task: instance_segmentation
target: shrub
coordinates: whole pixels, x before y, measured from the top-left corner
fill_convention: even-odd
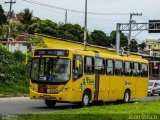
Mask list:
[[[11,87],[19,85],[20,86],[28,86],[29,74],[29,70],[28,66],[25,65],[23,61],[24,61],[24,57],[25,55],[23,54],[19,51],[18,51],[14,53],[12,53],[8,51],[3,47],[0,44],[0,85],[3,86]]]

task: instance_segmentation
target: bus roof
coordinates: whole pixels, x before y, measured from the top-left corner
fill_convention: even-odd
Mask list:
[[[83,50],[83,46],[84,48],[83,44],[85,43],[81,42],[75,41],[62,38],[59,38],[46,35],[42,34],[37,34],[35,35],[41,36],[47,46],[48,47],[61,48],[76,49],[74,50],[78,49]],[[114,48],[110,48],[96,45],[91,44],[87,44],[87,50],[95,50],[99,52],[107,54],[116,55],[116,52]],[[142,58],[143,55],[139,53],[130,52],[130,57],[137,58]],[[124,56],[127,56],[127,54],[125,50],[124,52]],[[38,46],[37,47],[38,49]]]
[[[106,58],[118,60],[128,61],[139,62],[144,63],[148,63],[148,60],[147,60],[140,58],[127,57],[125,56],[113,55],[109,54],[101,53],[94,51],[88,51],[74,50],[76,51],[73,50],[75,54],[83,54],[85,56],[95,56],[95,53],[99,54],[98,55],[98,57],[102,58],[100,57],[104,58],[102,57]]]
[[[128,61],[139,62],[144,63],[148,63],[148,60],[147,60],[140,58],[135,58],[128,56],[129,57],[124,56],[114,55],[102,53],[100,53],[96,51],[88,51],[78,50],[72,49],[58,48],[38,48],[35,50],[52,50],[50,49],[57,50],[66,50],[71,51],[74,53],[72,54],[77,54],[87,56],[91,56],[95,57],[97,53],[98,57],[102,58],[100,57],[105,58],[119,60]]]

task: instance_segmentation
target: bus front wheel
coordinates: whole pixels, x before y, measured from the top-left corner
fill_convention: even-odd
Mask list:
[[[124,98],[123,99],[124,103],[128,103],[130,100],[130,91],[128,90],[126,90],[124,94]]]
[[[85,106],[86,107],[90,105],[91,95],[89,91],[85,91],[82,98],[82,106]]]
[[[56,102],[57,101],[49,100],[45,100],[45,104],[49,107],[51,108],[55,106]]]

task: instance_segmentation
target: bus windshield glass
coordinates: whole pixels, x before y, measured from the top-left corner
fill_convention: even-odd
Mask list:
[[[69,59],[59,58],[34,58],[32,62],[31,77],[31,79],[35,81],[52,82],[67,82],[70,78],[70,61]]]

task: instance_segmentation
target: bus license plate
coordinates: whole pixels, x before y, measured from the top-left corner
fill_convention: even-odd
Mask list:
[[[56,93],[59,92],[55,89],[47,89],[47,93]]]

